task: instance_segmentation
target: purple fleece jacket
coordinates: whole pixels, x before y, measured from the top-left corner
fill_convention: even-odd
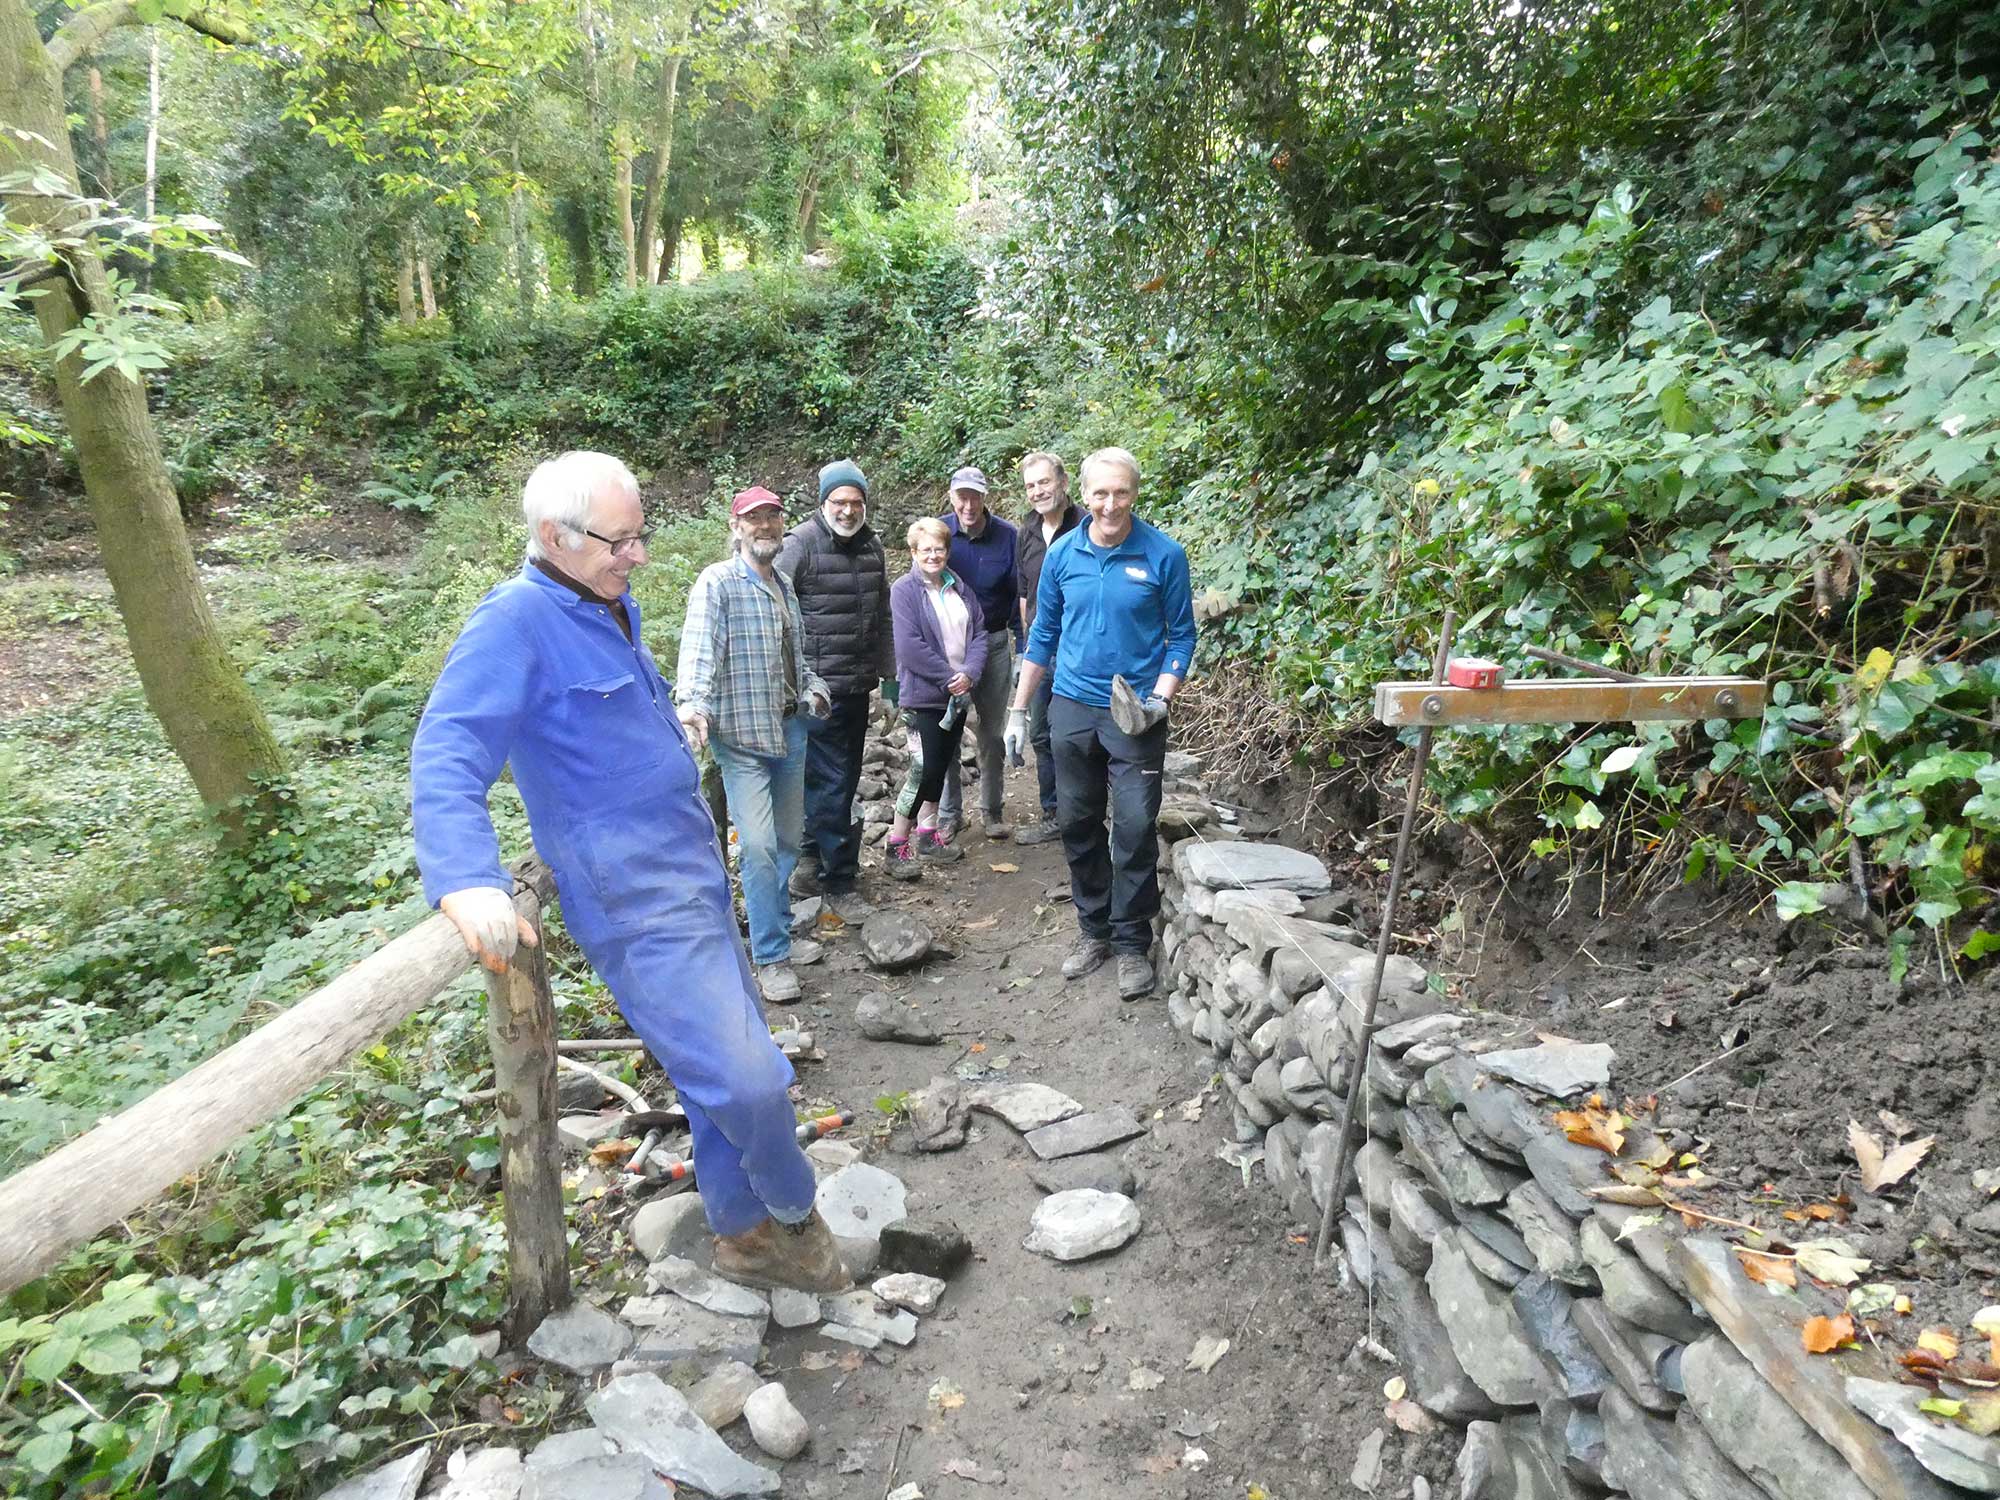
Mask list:
[[[943,709],[950,699],[945,685],[953,674],[946,657],[937,615],[925,597],[921,577],[913,570],[891,586],[890,593],[900,706],[906,708]],[[987,644],[980,603],[962,581],[954,577],[947,586],[968,606],[968,634],[963,671],[977,685],[985,664]]]

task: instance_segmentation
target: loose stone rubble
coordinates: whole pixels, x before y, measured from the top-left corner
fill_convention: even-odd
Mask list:
[[[1551,1119],[1570,1100],[1618,1084],[1614,1051],[1601,1043],[1537,1041],[1503,1017],[1456,1015],[1407,957],[1388,964],[1354,1116],[1361,1139],[1341,1184],[1328,1181],[1346,1080],[1360,1037],[1374,958],[1361,934],[1339,925],[1326,869],[1305,852],[1162,824],[1162,989],[1171,1025],[1214,1057],[1230,1109],[1230,1178],[1257,1161],[1295,1219],[1315,1229],[1333,1192],[1343,1272],[1368,1296],[1412,1401],[1462,1431],[1455,1500],[1550,1500],[1605,1491],[1645,1500],[1931,1500],[2000,1492],[2000,1441],[1942,1425],[1915,1409],[1923,1394],[1871,1349],[1807,1355],[1799,1330],[1808,1315],[1840,1311],[1840,1297],[1809,1286],[1782,1298],[1749,1280],[1724,1240],[1592,1194],[1611,1182],[1606,1154],[1571,1142]],[[1380,1448],[1357,1455],[1351,1480],[1364,1491],[1379,1477]]]

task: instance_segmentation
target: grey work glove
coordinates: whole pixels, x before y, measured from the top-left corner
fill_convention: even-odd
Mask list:
[[[1134,736],[1144,734],[1166,719],[1168,712],[1168,700],[1156,694],[1141,697],[1122,676],[1114,675],[1112,680],[1110,710],[1114,723],[1124,733]]]

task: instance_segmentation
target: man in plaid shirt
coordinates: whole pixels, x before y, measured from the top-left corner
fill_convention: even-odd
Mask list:
[[[676,689],[678,715],[694,745],[708,747],[722,774],[729,817],[738,834],[740,880],[749,924],[750,954],[764,1000],[788,1005],[803,993],[793,965],[809,965],[823,956],[820,943],[792,938],[789,881],[799,858],[803,826],[806,717],[825,718],[832,704],[827,685],[805,664],[801,610],[790,582],[773,567],[785,534],[780,497],[759,485],[735,495],[731,509],[732,557],[703,571],[692,589],[682,633]]]

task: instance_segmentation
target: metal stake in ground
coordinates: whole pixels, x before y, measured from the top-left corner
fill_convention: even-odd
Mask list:
[[[1404,811],[1383,906],[1372,980],[1366,995],[1359,1039],[1350,1062],[1336,1142],[1333,1171],[1327,1180],[1326,1199],[1314,1254],[1314,1270],[1323,1269],[1336,1215],[1344,1200],[1343,1185],[1349,1158],[1355,1103],[1373,1036],[1377,1005],[1393,935],[1394,917],[1433,739],[1433,728],[1427,723],[1419,729]],[[1441,624],[1431,679],[1433,686],[1443,685],[1455,628],[1455,612],[1446,608]]]

